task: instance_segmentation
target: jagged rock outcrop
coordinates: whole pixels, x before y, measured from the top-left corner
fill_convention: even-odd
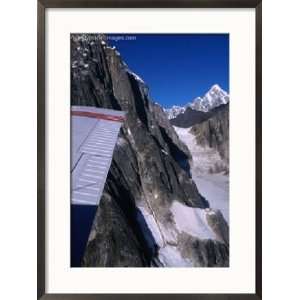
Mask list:
[[[183,152],[190,158],[191,155],[186,145],[180,140],[173,127],[172,124],[168,118],[167,120],[165,113],[163,109],[158,103],[150,102],[150,108],[151,112],[155,115],[155,117],[160,127],[164,129],[166,133]]]
[[[185,145],[181,143],[176,133],[159,107],[154,104],[149,97],[147,85],[127,67],[116,50],[105,43],[105,37],[91,34],[87,40],[78,35],[71,35],[71,105],[89,105],[126,111],[126,119],[121,129],[103,194],[97,212],[84,257],[82,265],[96,267],[111,266],[115,267],[166,266],[172,265],[174,261],[169,259],[173,253],[176,257],[176,262],[187,261],[189,266],[228,266],[228,243],[218,237],[219,226],[210,226],[208,221],[204,220],[203,224],[213,237],[210,241],[185,233],[190,239],[195,253],[188,258],[188,249],[184,248],[185,239],[180,238],[182,233],[177,227],[176,218],[170,209],[175,201],[186,207],[209,211],[209,204],[199,192],[189,173],[189,152]],[[196,251],[203,246],[206,250]],[[198,252],[203,254],[197,256]]]

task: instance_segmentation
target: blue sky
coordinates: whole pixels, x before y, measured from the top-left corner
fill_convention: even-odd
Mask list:
[[[223,89],[229,92],[229,35],[225,34],[161,34],[120,34],[115,35],[107,35],[109,39],[109,44],[115,46],[130,69],[142,77],[149,87],[152,99],[165,107],[170,107],[173,105],[183,105],[192,100],[198,96],[203,96],[212,85],[216,83],[220,85]],[[118,36],[122,36],[121,40],[110,40]],[[125,40],[127,36],[136,38],[132,40]]]

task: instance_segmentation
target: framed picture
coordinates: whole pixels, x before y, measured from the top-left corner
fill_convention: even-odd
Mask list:
[[[261,191],[261,1],[255,0],[236,1],[222,0],[129,1],[95,0],[88,1],[38,1],[38,270],[38,299],[202,299],[262,299],[261,230],[262,206]]]

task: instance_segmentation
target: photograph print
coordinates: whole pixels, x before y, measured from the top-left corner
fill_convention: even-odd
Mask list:
[[[71,267],[230,267],[229,219],[229,172],[229,34],[107,34],[70,34],[70,55],[71,97],[70,102],[71,124]]]

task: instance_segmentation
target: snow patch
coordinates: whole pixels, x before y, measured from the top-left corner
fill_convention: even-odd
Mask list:
[[[160,249],[159,252],[159,259],[165,267],[192,267],[193,265],[191,261],[182,257],[178,249],[175,247],[168,245],[167,246]]]
[[[127,72],[132,75],[133,75],[134,78],[139,82],[143,84],[145,84],[145,83],[142,78],[135,73],[129,69],[127,67]]]
[[[219,209],[222,213],[226,221],[229,222],[229,181],[227,176],[220,174],[211,174],[213,175],[206,174],[200,175],[202,174],[192,174],[193,178],[196,185],[201,194],[209,201],[211,208],[215,209]]]
[[[214,233],[210,227],[207,223],[206,216],[207,212],[204,209],[188,207],[189,206],[184,205],[177,201],[174,201],[171,207],[171,210],[173,214],[177,229],[181,232],[184,232],[200,239],[215,239],[216,237]]]

